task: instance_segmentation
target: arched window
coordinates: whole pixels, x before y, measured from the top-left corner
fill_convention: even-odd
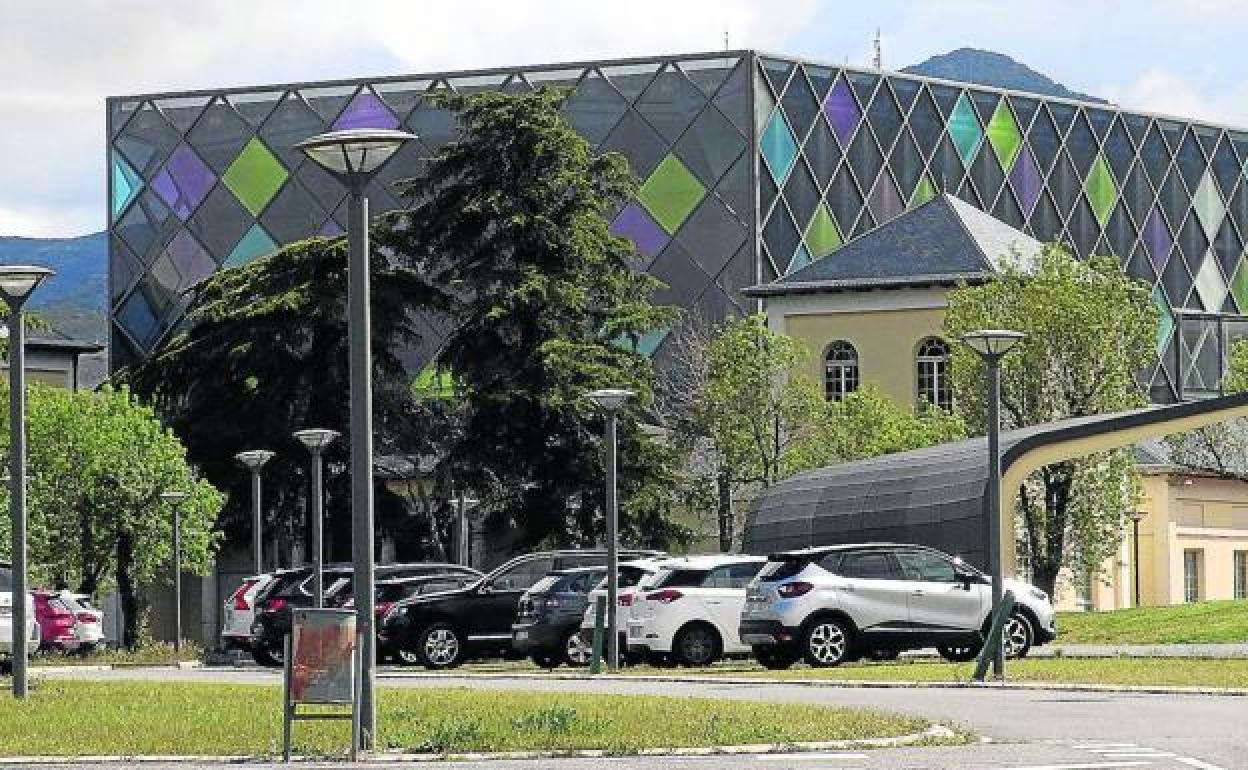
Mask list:
[[[944,340],[932,337],[925,340],[919,345],[917,356],[917,384],[918,396],[932,404],[946,410],[952,410],[952,398],[950,376],[950,348]]]
[[[833,343],[829,346],[825,355],[825,392],[827,400],[838,401],[857,390],[859,383],[859,365],[857,352],[853,345],[846,341],[841,340]]]

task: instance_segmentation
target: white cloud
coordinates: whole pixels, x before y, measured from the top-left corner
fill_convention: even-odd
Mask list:
[[[70,4],[32,0],[5,0],[5,22],[0,27],[0,69],[6,81],[0,103],[0,150],[5,182],[0,188],[0,234],[76,234],[104,227],[104,97],[111,95],[270,82],[379,75],[723,48],[725,30],[733,47],[780,48],[815,17],[817,0],[789,0],[779,14],[773,5],[745,0],[635,0],[611,5],[563,0],[511,3],[487,1],[341,0],[83,0]]]
[[[1229,82],[1215,76],[1199,79],[1182,75],[1165,69],[1153,68],[1126,84],[1109,84],[1100,89],[1103,96],[1126,108],[1234,126],[1246,126],[1248,122],[1248,82]]]

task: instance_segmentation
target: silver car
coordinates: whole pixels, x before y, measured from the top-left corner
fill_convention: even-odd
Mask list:
[[[741,616],[740,638],[752,647],[755,657],[768,668],[786,668],[802,659],[815,666],[833,666],[859,657],[894,659],[902,650],[934,647],[948,660],[963,661],[974,659],[982,647],[991,609],[991,581],[976,569],[940,551],[923,546],[883,543],[846,546],[818,547],[774,554],[747,590],[747,601]],[[1056,638],[1055,611],[1047,594],[1024,582],[1006,579],[1005,589],[1013,592],[1016,604],[1002,636],[1007,655],[1023,658],[1032,647]]]

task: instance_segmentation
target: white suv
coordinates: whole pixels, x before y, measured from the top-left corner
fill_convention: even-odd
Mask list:
[[[8,661],[12,656],[12,633],[13,613],[12,574],[10,564],[0,562],[0,661]],[[25,597],[26,607],[27,649],[31,656],[40,644],[40,632],[35,617],[35,609],[33,599],[29,593]]]
[[[948,660],[971,661],[981,650],[991,611],[990,579],[960,560],[928,547],[888,543],[810,548],[773,555],[748,589],[748,600],[740,619],[740,639],[753,647],[755,657],[768,668],[786,668],[803,658],[813,666],[833,666],[858,657],[894,658],[901,650],[934,647]],[[1046,593],[1024,582],[1007,578],[1004,589],[1012,592],[1017,603],[1003,633],[1003,643],[1010,657],[1024,657],[1031,647],[1056,638],[1055,611]]]
[[[643,656],[653,662],[668,661],[694,666],[708,665],[725,656],[748,653],[751,649],[738,637],[738,623],[745,600],[745,588],[767,561],[761,557],[737,555],[714,555],[674,559],[662,562],[658,574],[632,599],[627,622],[629,651]]]
[[[247,651],[251,649],[251,629],[255,616],[256,603],[263,590],[273,581],[274,576],[270,573],[245,578],[241,584],[224,602],[222,616],[222,638],[225,649],[236,649]]]

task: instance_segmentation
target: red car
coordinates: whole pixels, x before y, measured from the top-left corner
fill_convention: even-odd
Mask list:
[[[73,606],[62,597],[62,592],[56,591],[37,590],[32,592],[34,601],[36,618],[41,630],[40,650],[76,651],[81,643],[76,627],[79,622],[96,621],[95,616],[80,619]]]

